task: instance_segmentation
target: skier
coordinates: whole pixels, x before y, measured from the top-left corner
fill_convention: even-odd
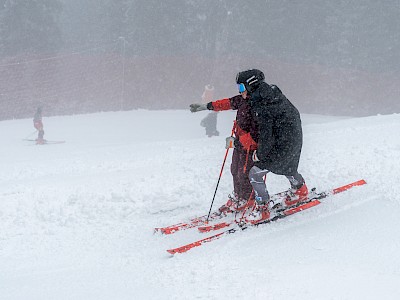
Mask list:
[[[280,175],[284,175],[289,180],[291,187],[289,195],[285,198],[284,203],[287,207],[293,205],[307,198],[308,190],[304,179],[302,175],[298,173],[298,166],[303,142],[301,121],[299,112],[295,106],[290,102],[276,85],[269,85],[264,80],[264,74],[259,70],[253,69],[238,73],[236,80],[241,89],[245,89],[250,96],[249,104],[258,122],[259,130],[258,148],[253,154],[254,165],[249,172],[250,181],[255,193],[256,207],[254,211],[248,216],[248,221],[254,224],[266,220],[270,218],[270,207],[274,204],[270,200],[269,194],[263,179],[264,175],[270,172]]]
[[[216,127],[217,127],[217,112],[210,112],[206,117],[202,119],[200,125],[205,128],[206,132],[206,135],[209,137],[215,136],[219,136],[219,133]],[[208,84],[209,85],[206,85],[203,93],[202,96],[203,103],[207,103],[212,101],[213,100],[214,88],[212,85]]]
[[[204,104],[191,104],[190,107],[191,112],[196,112],[204,110],[220,111],[227,110],[237,110],[236,119],[234,126],[234,136],[226,138],[226,149],[233,148],[231,168],[231,173],[233,177],[233,184],[234,188],[233,195],[229,195],[228,201],[218,209],[221,213],[229,211],[240,211],[247,207],[247,203],[252,193],[252,187],[249,181],[249,170],[253,167],[252,154],[257,147],[258,135],[258,126],[250,110],[247,97],[247,92],[239,90],[240,94],[233,97],[218,100]]]
[[[42,108],[40,107],[38,107],[34,116],[33,120],[33,124],[35,129],[38,130],[38,138],[36,139],[36,143],[39,144],[44,144],[46,141],[42,138],[44,137],[44,133],[42,119]]]

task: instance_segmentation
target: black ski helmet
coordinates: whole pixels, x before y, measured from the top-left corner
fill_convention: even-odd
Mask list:
[[[244,71],[238,73],[236,77],[236,83],[238,84],[243,83],[245,86],[246,90],[250,93],[254,92],[254,90],[258,87],[260,83],[264,81],[265,77],[263,72],[257,69],[252,69]]]

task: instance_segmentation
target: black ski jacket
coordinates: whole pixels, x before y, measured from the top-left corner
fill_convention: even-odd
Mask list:
[[[260,161],[254,164],[261,169],[266,169],[276,174],[285,175],[293,175],[297,173],[298,166],[303,142],[301,121],[299,112],[296,108],[285,96],[277,86],[262,82],[258,88],[251,94],[250,105],[257,121],[258,121],[260,134],[258,144],[257,155]]]

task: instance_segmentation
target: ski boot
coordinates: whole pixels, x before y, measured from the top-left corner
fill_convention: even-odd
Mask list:
[[[265,204],[257,204],[257,200],[256,202],[256,206],[252,212],[246,217],[246,222],[251,224],[254,225],[264,222],[270,219],[271,215],[270,210],[270,205],[269,203]]]
[[[38,145],[42,145],[46,143],[47,141],[46,140],[42,138],[38,138],[37,140],[36,138],[36,144]]]
[[[234,192],[234,196],[233,196],[229,194],[228,197],[229,198],[227,202],[218,209],[219,213],[230,213],[242,211],[246,208],[247,208],[247,201],[243,199],[238,198]]]
[[[298,189],[291,188],[288,195],[285,200],[285,203],[286,207],[292,206],[307,199],[308,197],[308,189],[305,183]]]

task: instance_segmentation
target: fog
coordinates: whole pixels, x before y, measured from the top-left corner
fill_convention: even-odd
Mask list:
[[[400,77],[400,1],[357,1],[327,0],[292,1],[286,0],[213,1],[101,0],[17,0],[2,0],[0,9],[0,119],[31,117],[38,105],[43,106],[45,115],[63,115],[94,112],[139,109],[186,109],[190,103],[200,101],[205,84],[214,84],[216,98],[230,97],[237,93],[235,81],[236,73],[244,69],[257,68],[265,72],[267,82],[277,84],[290,100],[304,113],[352,116],[399,113]]]

